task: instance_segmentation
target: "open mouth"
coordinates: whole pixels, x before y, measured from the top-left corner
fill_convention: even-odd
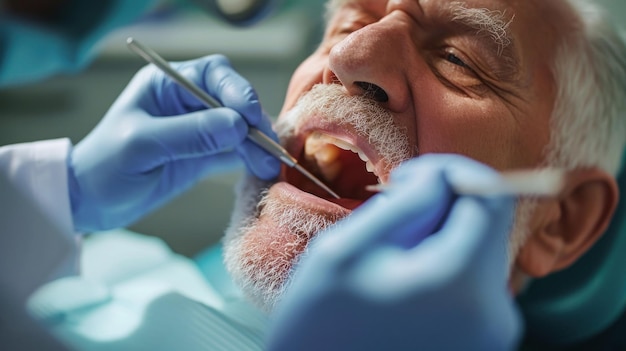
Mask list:
[[[349,209],[354,209],[370,198],[374,194],[366,190],[366,186],[379,183],[380,179],[376,167],[375,160],[371,160],[365,152],[350,142],[321,132],[317,131],[308,135],[304,142],[304,146],[298,157],[298,162],[336,192],[341,198],[335,199],[296,170],[291,168],[286,169],[285,178],[287,182],[301,190]]]

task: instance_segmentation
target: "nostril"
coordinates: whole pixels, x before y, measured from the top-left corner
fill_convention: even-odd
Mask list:
[[[387,102],[389,99],[387,93],[380,87],[375,84],[367,82],[358,81],[353,83],[363,90],[366,97],[371,98],[378,102]]]

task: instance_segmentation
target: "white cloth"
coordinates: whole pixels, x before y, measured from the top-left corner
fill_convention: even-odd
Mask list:
[[[77,237],[71,228],[73,228],[67,182],[67,158],[72,146],[68,139],[53,140],[19,144],[0,147],[0,219],[2,242],[0,246],[0,271],[3,276],[14,275],[20,277],[9,281],[15,289],[18,284],[28,290],[40,285],[45,281],[77,273],[78,255]],[[56,259],[46,258],[53,255]]]
[[[3,348],[12,349],[41,349],[40,345],[46,344],[46,349],[53,350],[61,349],[59,345],[55,346],[29,319],[24,313],[24,303],[33,290],[49,280],[76,272],[77,248],[72,229],[71,212],[67,187],[67,159],[71,146],[69,140],[61,139],[0,147],[0,312],[0,342]]]
[[[82,272],[78,277],[78,237],[73,230],[67,183],[67,159],[72,146],[68,139],[54,140],[0,147],[0,305],[0,347],[11,349],[34,349],[61,350],[61,346],[48,339],[24,315],[21,308],[34,290],[51,279],[63,277],[37,290],[30,301],[31,312],[44,321],[55,335],[77,350],[237,350],[262,350],[266,317],[246,303],[241,296],[234,296],[231,289],[221,289],[206,279],[191,260],[173,253],[158,239],[135,235],[124,231],[95,235],[89,240],[80,263]],[[220,267],[221,259],[216,256],[216,266]]]
[[[72,146],[68,138],[18,144],[0,147],[0,171],[7,175],[12,184],[25,196],[40,208],[43,212],[52,222],[56,223],[61,232],[65,233],[68,238],[74,237],[67,183],[67,159]],[[27,219],[28,217],[18,219]]]
[[[204,257],[204,269],[210,270],[211,276],[205,277],[196,264],[188,258],[174,253],[159,239],[137,234],[124,230],[115,230],[94,234],[84,241],[81,276],[62,279],[48,284],[35,293],[29,304],[31,311],[46,323],[53,333],[67,344],[80,351],[126,351],[143,350],[158,351],[175,350],[196,351],[219,350],[247,351],[263,349],[265,332],[268,322],[267,317],[249,304],[226,276],[222,261],[220,247],[210,250],[210,257]]]

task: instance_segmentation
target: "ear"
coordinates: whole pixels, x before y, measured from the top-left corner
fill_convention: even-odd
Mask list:
[[[597,168],[570,171],[566,176],[563,190],[558,198],[545,200],[540,202],[531,220],[529,237],[520,252],[516,260],[517,267],[526,274],[533,277],[541,277],[563,269],[571,265],[581,256],[599,239],[606,229],[616,208],[619,197],[619,193],[616,181],[611,175]]]

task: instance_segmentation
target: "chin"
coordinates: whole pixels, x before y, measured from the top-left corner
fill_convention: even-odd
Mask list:
[[[271,312],[289,285],[290,278],[299,261],[306,253],[309,243],[316,235],[344,218],[373,195],[364,188],[369,185],[386,182],[392,169],[416,154],[412,152],[404,129],[394,124],[394,117],[372,100],[358,96],[348,96],[340,85],[318,85],[300,99],[294,108],[281,118],[275,127],[284,147],[297,158],[299,163],[322,180],[341,196],[340,200],[333,198],[295,170],[284,166],[278,179],[272,182],[263,182],[248,174],[238,185],[235,208],[224,241],[225,264],[234,281],[254,304],[266,312]]]

